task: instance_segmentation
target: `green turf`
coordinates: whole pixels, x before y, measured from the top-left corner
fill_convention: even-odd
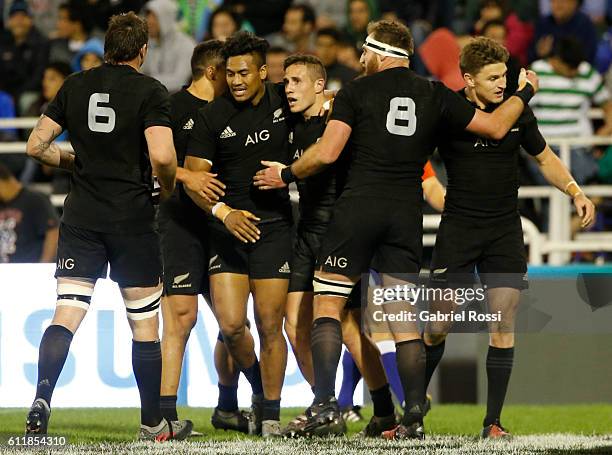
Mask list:
[[[504,409],[503,422],[515,435],[523,435],[553,433],[600,435],[609,434],[612,430],[612,405],[590,404],[586,405],[551,406],[508,406]],[[53,410],[49,431],[51,435],[66,436],[71,443],[119,442],[135,440],[138,428],[139,414],[138,409],[94,408],[59,408]],[[435,405],[425,420],[428,435],[476,435],[481,427],[484,407],[471,405]],[[195,429],[205,434],[204,438],[195,438],[191,440],[210,440],[235,439],[237,434],[232,432],[220,432],[213,429],[210,423],[211,409],[199,408],[184,408],[179,410],[179,415],[183,418],[189,418],[195,423]],[[6,408],[0,410],[0,440],[5,440],[9,436],[22,434],[27,409]],[[283,409],[282,416],[284,423],[299,413],[300,409]],[[349,424],[349,434],[354,434],[364,426],[365,422]],[[362,413],[367,420],[371,414],[371,408],[365,408]]]

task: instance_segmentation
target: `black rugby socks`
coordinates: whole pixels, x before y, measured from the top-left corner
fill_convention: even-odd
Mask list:
[[[498,348],[489,346],[486,362],[486,367],[488,383],[487,398],[487,413],[483,423],[484,427],[492,424],[499,420],[504,402],[511,373],[513,365],[514,348]]]
[[[311,339],[311,346],[315,380],[315,403],[321,403],[335,396],[335,382],[337,369],[340,358],[342,347],[342,336],[341,325],[339,321],[335,319],[327,317],[322,317],[315,320],[313,324]]]
[[[73,333],[65,327],[60,325],[50,325],[44,332],[39,348],[38,371],[38,379],[35,399],[43,398],[50,407],[52,395],[58,379],[66,360],[73,337]]]
[[[160,404],[160,394],[162,363],[161,346],[159,341],[151,341],[147,342],[133,341],[132,348],[132,364],[134,373],[140,394],[141,406],[141,424],[148,426],[153,427],[159,424],[162,419]]]
[[[420,338],[413,340],[396,343],[396,354],[399,374],[401,379],[405,398],[404,415],[402,423],[407,426],[422,421],[422,409],[425,398],[425,350],[423,342]]]

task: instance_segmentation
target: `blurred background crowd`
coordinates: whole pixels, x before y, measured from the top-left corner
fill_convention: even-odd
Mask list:
[[[149,50],[143,71],[161,81],[171,93],[189,82],[190,59],[194,43],[211,38],[224,40],[238,30],[248,30],[268,39],[271,46],[268,58],[269,79],[274,82],[282,81],[284,59],[292,53],[313,53],[323,61],[328,73],[328,88],[337,90],[360,73],[359,56],[369,22],[383,17],[404,21],[411,29],[415,40],[415,53],[410,66],[421,75],[442,81],[456,91],[464,85],[458,64],[461,47],[473,36],[484,35],[505,44],[511,55],[508,65],[508,91],[513,92],[520,67],[531,67],[541,75],[541,90],[531,103],[546,139],[612,134],[612,0],[208,0],[0,0],[0,118],[39,117],[69,74],[103,64],[103,39],[106,25],[111,15],[132,10],[146,17],[149,27]],[[612,184],[612,148],[577,146],[572,149],[572,170],[579,184]],[[2,154],[0,160],[19,184],[46,183],[57,194],[67,193],[70,179],[27,160],[24,154]],[[523,200],[521,211],[543,231],[547,229],[543,208],[532,200]],[[523,185],[537,185],[544,182],[526,157],[521,164],[521,180]],[[0,143],[27,140],[28,130],[0,127]],[[611,223],[607,199],[599,198],[600,219],[595,229],[606,230]],[[3,181],[0,177],[0,210],[2,205]],[[444,181],[444,170],[438,165],[440,180]]]

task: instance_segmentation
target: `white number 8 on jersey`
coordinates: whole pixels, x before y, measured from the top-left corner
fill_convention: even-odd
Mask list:
[[[108,93],[94,93],[89,97],[88,114],[88,126],[91,131],[103,133],[108,133],[112,132],[115,126],[116,116],[115,111],[110,107],[105,107],[98,105],[101,103],[109,103],[110,97]],[[107,121],[103,122],[98,122],[97,117],[107,118]]]
[[[406,136],[411,136],[415,133],[417,124],[416,111],[416,105],[412,98],[406,97],[395,97],[390,100],[390,107],[387,115],[386,126],[387,130],[392,134]],[[400,120],[408,124],[399,125],[396,123]]]

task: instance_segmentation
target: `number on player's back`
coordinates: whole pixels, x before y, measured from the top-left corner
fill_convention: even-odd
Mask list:
[[[414,100],[409,97],[393,97],[390,101],[389,111],[387,115],[386,123],[386,127],[390,134],[405,136],[411,136],[415,133],[417,124],[416,111],[416,106]]]
[[[88,112],[88,126],[90,130],[94,132],[107,133],[112,132],[115,126],[116,118],[115,110],[108,106],[103,106],[103,104],[108,104],[110,101],[110,95],[107,93],[94,93],[89,97]]]

